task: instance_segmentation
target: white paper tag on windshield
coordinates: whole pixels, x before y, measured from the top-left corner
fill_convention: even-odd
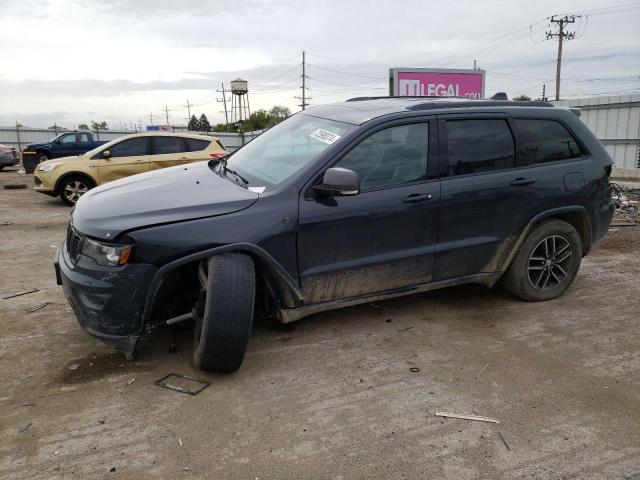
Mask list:
[[[309,136],[329,145],[333,143],[341,137],[338,135],[322,129],[318,129],[309,135]]]
[[[261,186],[257,187],[248,187],[248,190],[257,193],[262,193],[265,191],[266,187],[264,186]]]

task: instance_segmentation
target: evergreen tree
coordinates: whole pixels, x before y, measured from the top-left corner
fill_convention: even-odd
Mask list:
[[[211,132],[211,127],[209,122],[205,114],[203,113],[202,113],[199,120],[199,131],[207,132]]]
[[[198,120],[195,115],[192,115],[190,120],[189,121],[188,126],[188,130],[191,131],[200,131],[200,125]]]

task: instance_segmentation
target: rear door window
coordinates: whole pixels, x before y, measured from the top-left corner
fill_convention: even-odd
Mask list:
[[[186,143],[190,152],[195,152],[205,150],[210,143],[210,141],[206,140],[197,139],[189,138],[185,138]]]
[[[561,123],[552,120],[534,119],[515,119],[514,123],[516,126],[519,138],[518,166],[572,159],[583,155],[577,143],[573,137]]]
[[[512,168],[515,166],[515,145],[513,136],[506,120],[502,119],[470,119],[466,120],[450,120],[446,122],[449,168],[449,176],[481,173]]]
[[[158,137],[154,137],[154,154],[172,154],[184,152],[185,148],[182,137],[177,137],[162,136]]]

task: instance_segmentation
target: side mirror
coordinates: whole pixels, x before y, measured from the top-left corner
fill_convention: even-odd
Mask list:
[[[109,150],[106,150],[102,152],[102,158],[105,159],[109,159],[111,158],[111,154]]]
[[[359,194],[359,183],[358,174],[354,171],[349,169],[337,167],[333,167],[326,170],[321,184],[314,186],[312,190],[316,196],[325,198],[339,196],[350,196]]]

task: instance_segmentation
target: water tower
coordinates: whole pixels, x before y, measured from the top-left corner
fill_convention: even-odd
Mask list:
[[[241,79],[237,79],[232,81],[231,82],[231,91],[232,95],[231,108],[231,123],[234,124],[240,121],[249,119],[250,111],[248,95],[248,81]]]

